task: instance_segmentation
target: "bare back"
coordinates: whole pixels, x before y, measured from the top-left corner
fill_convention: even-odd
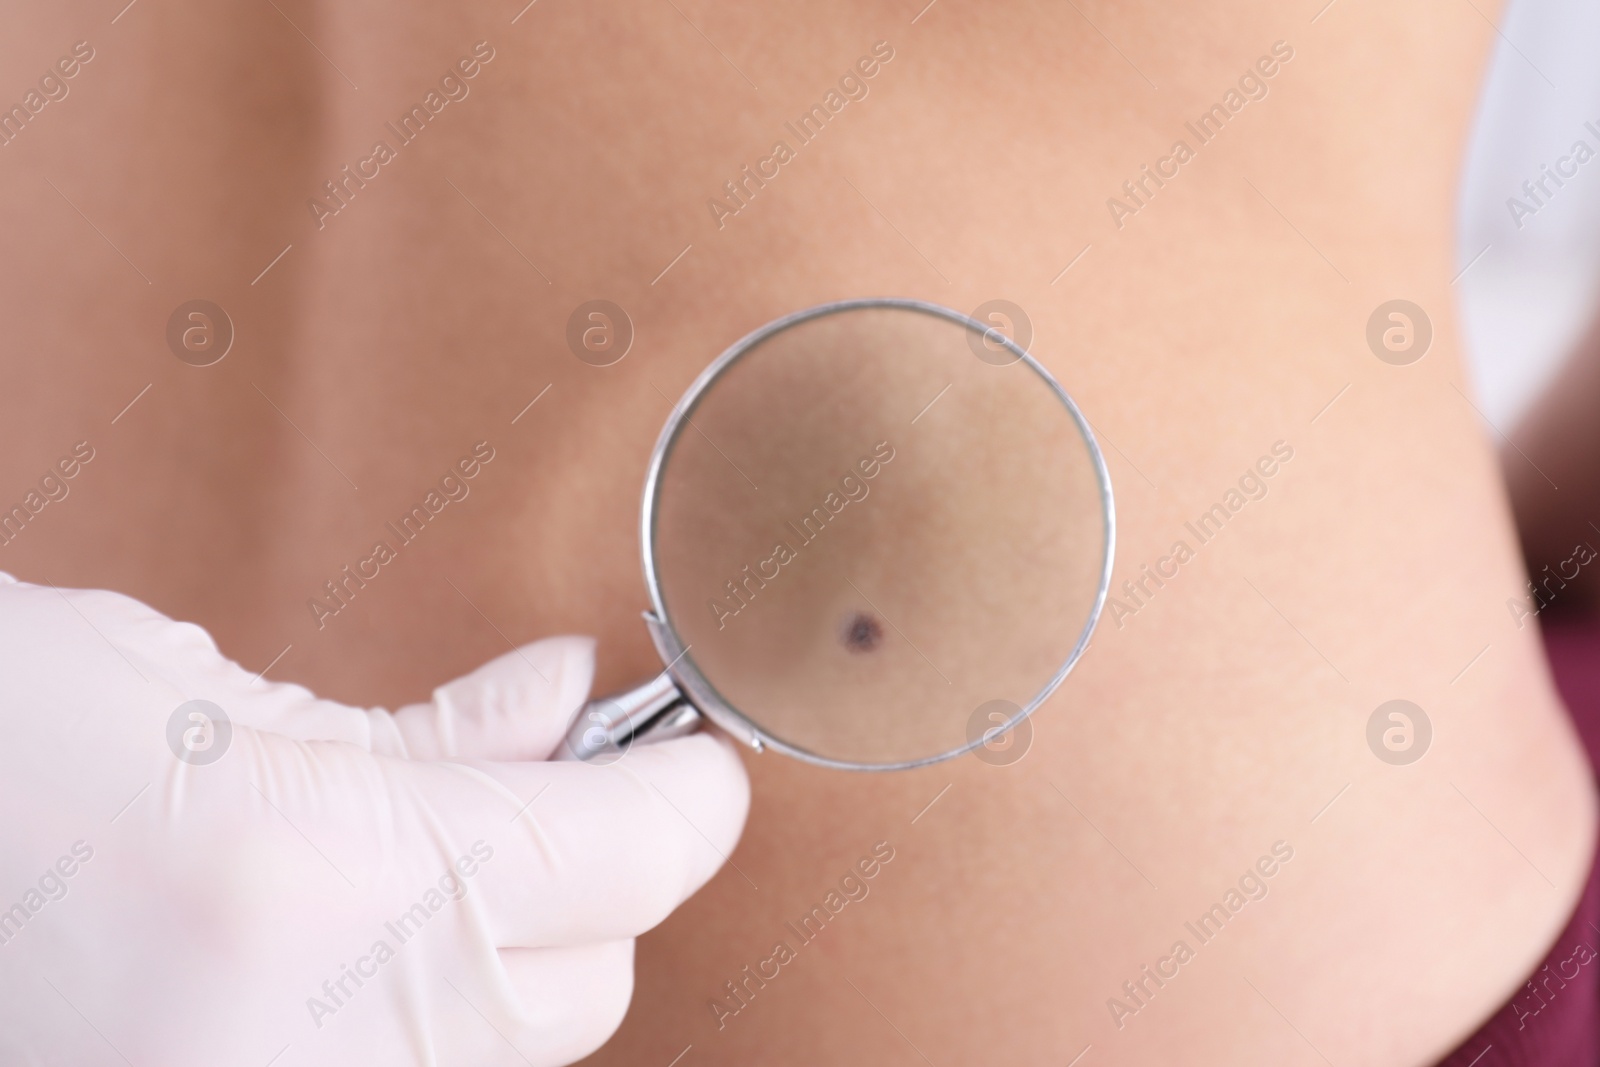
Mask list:
[[[636,516],[646,456],[672,401],[725,344],[773,317],[830,299],[893,293],[969,310],[997,298],[1027,310],[1036,354],[1072,390],[1106,445],[1121,512],[1113,602],[1083,665],[1036,717],[1030,751],[1008,767],[968,759],[894,776],[853,776],[752,755],[753,815],[732,866],[639,947],[635,1007],[598,1062],[772,1063],[1062,1063],[1235,1062],[1418,1064],[1437,1058],[1517,988],[1565,921],[1589,865],[1595,810],[1586,768],[1546,677],[1535,638],[1504,606],[1523,585],[1504,501],[1458,356],[1450,285],[1453,185],[1489,27],[1470,10],[1222,1],[1196,9],[1133,3],[778,7],[254,4],[214,6],[146,0],[121,12],[79,4],[22,13],[0,48],[6,100],[52,80],[0,152],[6,238],[0,506],[19,505],[0,563],[22,578],[115,588],[207,626],[243,664],[353,703],[400,703],[522,640],[563,631],[598,635],[603,689],[659,668],[642,628]],[[568,348],[568,318],[596,298],[625,308],[634,338],[622,361],[597,367]],[[1374,309],[1401,298],[1425,310],[1432,340],[1419,362],[1383,360],[1367,339]],[[1369,744],[1369,719],[1390,699],[1413,701],[1432,723],[1427,755],[1403,765]],[[195,299],[221,307],[234,332],[224,359],[205,367],[220,319]],[[56,463],[82,441],[93,454],[66,480]]]

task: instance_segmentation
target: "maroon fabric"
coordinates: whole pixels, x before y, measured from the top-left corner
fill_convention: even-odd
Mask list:
[[[1598,858],[1576,910],[1546,959],[1512,1000],[1444,1060],[1438,1067],[1596,1067],[1600,1062],[1600,926],[1600,862]],[[1546,650],[1560,690],[1594,766],[1600,766],[1600,620],[1546,622],[1543,629]]]

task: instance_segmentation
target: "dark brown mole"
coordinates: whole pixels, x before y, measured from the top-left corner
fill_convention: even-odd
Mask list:
[[[857,653],[873,652],[882,643],[883,627],[875,616],[861,611],[856,611],[846,621],[841,633],[841,640],[847,650]]]

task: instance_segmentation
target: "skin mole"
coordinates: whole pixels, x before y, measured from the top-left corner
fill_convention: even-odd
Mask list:
[[[846,621],[839,637],[847,650],[858,653],[871,652],[878,648],[882,641],[883,635],[882,625],[874,615],[857,610]]]

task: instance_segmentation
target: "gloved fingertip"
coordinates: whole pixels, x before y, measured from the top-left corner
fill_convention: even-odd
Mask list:
[[[438,754],[494,759],[543,759],[552,751],[588,694],[594,671],[594,639],[584,636],[561,636],[524,645],[435,690],[433,704],[427,709],[439,734]],[[397,713],[403,732],[425,708],[407,708]],[[414,753],[433,758],[432,745],[419,750],[413,746]]]
[[[589,697],[594,677],[596,639],[586,635],[567,635],[548,639],[525,647],[529,649],[539,649],[554,662],[550,681],[555,708],[563,715],[563,732]]]
[[[660,792],[703,839],[714,846],[698,882],[710,877],[725,856],[733,850],[743,830],[750,806],[750,782],[736,744],[719,731],[703,730],[685,737],[632,747],[623,762],[632,761],[632,770]]]

